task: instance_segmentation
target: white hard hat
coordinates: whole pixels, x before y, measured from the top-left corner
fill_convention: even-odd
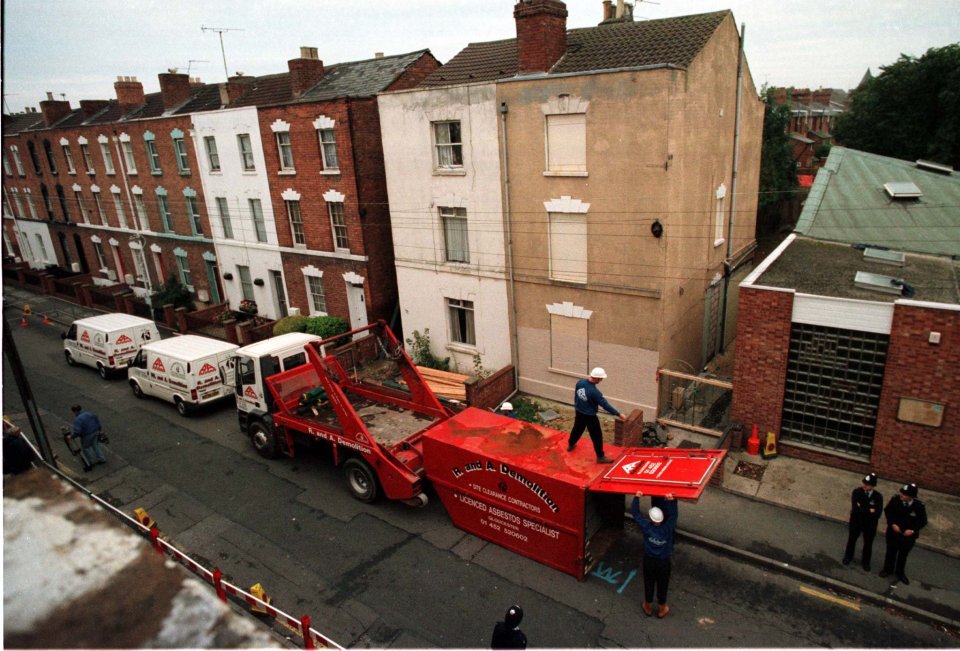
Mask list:
[[[590,373],[590,377],[600,379],[604,379],[608,376],[605,371],[602,367],[595,367]]]
[[[502,411],[511,411],[514,409],[512,404],[510,402],[506,401],[507,402],[502,403],[500,407],[501,412]]]
[[[652,507],[649,511],[649,517],[652,522],[657,523],[661,523],[664,519],[664,515],[662,510],[658,507]]]

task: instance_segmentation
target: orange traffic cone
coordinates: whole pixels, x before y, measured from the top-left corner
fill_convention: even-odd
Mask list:
[[[747,453],[754,456],[758,455],[760,447],[760,440],[758,436],[756,423],[753,427],[752,433],[747,442]]]
[[[22,327],[26,327],[29,325],[26,319],[27,318],[24,314],[21,318],[20,326]]]
[[[44,313],[42,323],[47,325],[51,325],[52,323],[48,318],[46,313]]]

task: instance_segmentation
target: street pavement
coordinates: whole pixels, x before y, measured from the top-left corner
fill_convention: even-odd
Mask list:
[[[738,450],[727,455],[721,487],[710,486],[697,503],[681,503],[678,530],[678,540],[714,550],[752,564],[818,584],[831,593],[897,610],[915,619],[960,630],[960,542],[956,534],[960,520],[960,498],[925,490],[921,478],[916,479],[930,519],[909,557],[906,572],[911,584],[905,586],[894,577],[879,578],[884,554],[883,519],[873,549],[872,572],[860,568],[860,542],[853,562],[846,567],[840,563],[846,541],[850,492],[860,485],[861,475],[783,456],[765,460]],[[13,325],[12,310],[29,303],[33,314],[27,318],[30,327],[64,326],[74,319],[99,312],[9,286],[4,287],[4,304]],[[881,478],[878,488],[886,501],[895,494],[900,485]],[[754,472],[737,472],[743,463]]]

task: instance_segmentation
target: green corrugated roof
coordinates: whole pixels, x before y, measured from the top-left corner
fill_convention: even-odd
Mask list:
[[[872,244],[897,250],[937,255],[960,256],[960,173],[945,174],[922,169],[914,163],[841,147],[833,147],[826,164],[818,173],[797,224],[796,231],[812,238],[839,242]],[[890,182],[912,182],[923,192],[922,197],[914,200],[895,200],[884,191],[884,184]]]

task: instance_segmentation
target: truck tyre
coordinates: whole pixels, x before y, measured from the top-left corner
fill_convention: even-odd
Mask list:
[[[350,493],[357,499],[368,504],[375,501],[379,493],[379,486],[375,473],[365,461],[356,457],[352,457],[344,462],[343,471]]]
[[[249,425],[249,430],[252,443],[259,454],[265,458],[271,459],[276,458],[278,450],[278,442],[273,432],[263,422],[257,421]]]
[[[76,362],[72,356],[71,352],[67,350],[64,351],[66,362],[69,366],[75,366]]]
[[[186,417],[189,415],[189,405],[183,400],[179,397],[175,395],[174,401],[176,408],[178,412],[181,416]]]
[[[109,378],[110,370],[101,363],[97,362],[97,370],[101,378],[105,380]]]
[[[135,381],[130,381],[130,385],[133,393],[135,397],[142,400],[145,396],[139,384]]]

